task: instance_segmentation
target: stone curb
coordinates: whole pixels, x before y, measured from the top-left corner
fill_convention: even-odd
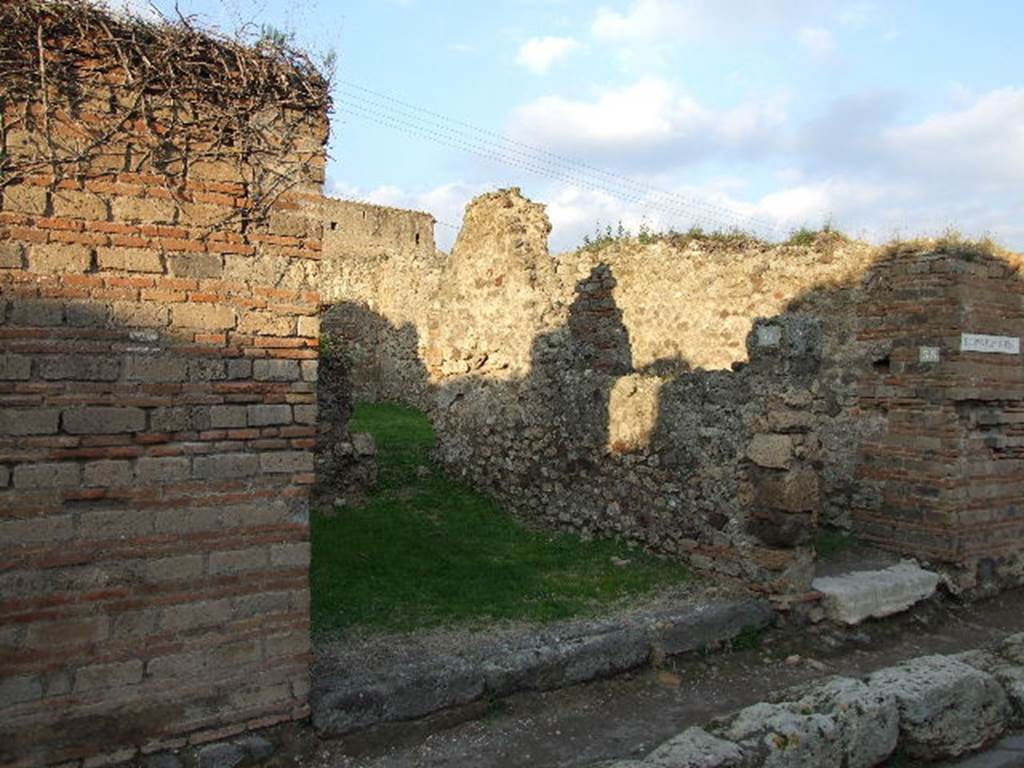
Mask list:
[[[466,705],[484,698],[499,698],[523,691],[550,690],[612,676],[643,666],[651,660],[706,648],[736,638],[744,631],[763,629],[772,623],[776,614],[767,600],[745,599],[714,602],[612,620],[560,624],[506,643],[460,655],[456,653],[436,656],[410,667],[326,675],[316,680],[311,696],[313,725],[321,736],[336,737],[387,723],[413,720],[445,709]]]
[[[1007,638],[993,651],[979,650],[951,655],[924,656],[874,672],[862,680],[836,676],[785,691],[774,701],[755,704],[711,723],[705,728],[689,728],[656,748],[642,760],[632,759],[597,763],[604,768],[821,768],[828,767],[871,768],[885,764],[893,755],[929,761],[957,758],[993,745],[1013,727],[1024,726],[1024,633]],[[996,762],[986,761],[985,756],[957,765],[1000,766],[1018,765],[1024,754],[1004,746],[988,754]],[[1021,745],[1020,738],[1009,743]]]

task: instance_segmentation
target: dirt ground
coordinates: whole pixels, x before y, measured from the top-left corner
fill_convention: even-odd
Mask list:
[[[669,659],[662,667],[559,691],[523,694],[415,723],[392,726],[330,742],[318,740],[308,726],[292,731],[288,747],[276,757],[275,764],[339,768],[546,768],[584,766],[609,758],[640,757],[677,732],[769,697],[772,692],[830,674],[859,676],[911,657],[972,649],[1024,630],[1024,590],[1016,590],[983,602],[964,605],[947,598],[937,599],[906,614],[848,629],[824,625],[777,629],[742,643],[747,647]]]

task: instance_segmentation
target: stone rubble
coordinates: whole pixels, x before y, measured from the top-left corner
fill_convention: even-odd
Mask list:
[[[885,764],[893,756],[929,760],[956,758],[995,743],[1011,727],[1024,725],[1024,633],[1007,638],[995,651],[973,651],[952,656],[935,655],[917,658],[873,673],[864,680],[834,677],[781,694],[782,701],[758,703],[702,728],[690,728],[656,748],[642,760],[626,760],[600,764],[607,768],[871,768]]]

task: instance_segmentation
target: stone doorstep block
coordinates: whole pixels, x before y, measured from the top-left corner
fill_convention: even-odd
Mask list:
[[[823,605],[827,615],[831,620],[849,625],[855,625],[869,618],[878,618],[901,612],[934,594],[940,581],[939,575],[922,568],[912,561],[905,561],[882,570],[853,572],[840,576],[816,578],[811,587],[824,595]]]

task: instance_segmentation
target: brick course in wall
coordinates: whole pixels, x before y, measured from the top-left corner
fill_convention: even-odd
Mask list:
[[[273,158],[295,183],[271,203],[265,220],[244,221],[238,216],[256,191],[252,168],[244,158],[192,163],[187,173],[170,173],[131,153],[155,139],[147,125],[61,178],[37,172],[9,182],[0,195],[0,765],[24,766],[80,760],[91,766],[149,751],[212,740],[307,714],[309,627],[307,492],[314,478],[319,293],[313,278],[321,253],[321,226],[314,210],[320,199],[326,132],[325,115],[280,108],[276,125],[301,137],[301,145]],[[42,126],[38,102],[5,98],[3,139],[15,165],[38,161]],[[61,121],[59,128],[120,119],[102,93]]]

